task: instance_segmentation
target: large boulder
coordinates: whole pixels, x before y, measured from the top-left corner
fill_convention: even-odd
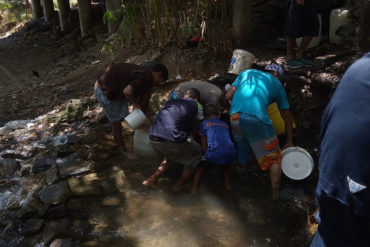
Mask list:
[[[200,92],[200,103],[204,106],[208,104],[213,104],[218,105],[223,95],[222,91],[220,88],[213,84],[205,81],[195,80],[197,81],[189,81],[178,84],[174,90],[175,90],[180,98],[182,98],[187,89],[191,88],[195,88],[196,89]]]

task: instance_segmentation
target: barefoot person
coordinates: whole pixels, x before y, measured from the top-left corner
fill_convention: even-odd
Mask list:
[[[165,103],[163,107],[156,116],[150,130],[149,137],[151,144],[156,151],[165,158],[164,159],[153,175],[143,182],[143,185],[153,187],[157,179],[160,175],[171,167],[171,163],[175,162],[183,165],[183,170],[179,179],[173,188],[174,191],[180,190],[185,182],[188,180],[193,173],[201,158],[202,150],[200,144],[195,141],[191,135],[197,133],[199,128],[198,109],[197,99],[199,101],[200,94],[198,90],[191,88],[186,91],[182,99],[172,99]]]
[[[199,182],[204,170],[213,166],[222,166],[224,175],[224,183],[227,190],[231,190],[230,177],[230,168],[236,159],[236,149],[231,139],[229,127],[226,123],[218,119],[219,115],[219,112],[216,106],[211,104],[206,106],[203,111],[205,120],[201,123],[199,132],[201,136],[201,141],[203,152],[204,152],[205,160],[200,163],[195,173],[192,187],[192,191],[193,195],[196,192]]]
[[[133,104],[134,108],[140,108],[148,117],[149,113],[149,101],[151,97],[153,86],[157,86],[168,78],[168,70],[163,64],[157,64],[151,69],[128,63],[119,63],[110,66],[98,76],[98,79],[95,84],[94,91],[95,97],[102,106],[105,114],[112,125],[112,132],[115,140],[119,148],[123,155],[130,159],[136,158],[134,154],[129,151],[125,145],[122,133],[122,127],[121,123],[128,114],[128,105],[129,103]]]
[[[296,68],[309,65],[312,65],[312,62],[304,58],[304,53],[313,37],[318,35],[319,23],[316,10],[316,0],[288,0],[288,10],[285,29],[287,54],[286,57],[286,66],[292,68]],[[302,37],[302,41],[300,46],[298,48],[294,56],[294,49],[296,42],[296,38],[300,38],[298,37]]]
[[[281,172],[281,163],[282,159],[279,145],[279,141],[267,112],[267,107],[276,101],[280,112],[285,124],[286,143],[284,148],[292,146],[292,134],[293,122],[285,90],[279,79],[283,74],[282,68],[276,64],[270,64],[265,68],[266,72],[252,69],[241,72],[235,81],[228,90],[225,96],[229,100],[233,99],[230,112],[230,120],[232,132],[237,148],[237,160],[239,164],[246,164],[251,148],[256,157],[261,170],[270,171],[270,177],[273,193],[273,198],[277,199],[279,195]]]

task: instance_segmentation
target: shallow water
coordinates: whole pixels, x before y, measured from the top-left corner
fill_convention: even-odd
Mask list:
[[[196,195],[190,195],[187,191],[175,193],[170,190],[180,171],[177,167],[172,173],[162,175],[155,189],[145,189],[140,182],[153,171],[156,163],[154,161],[142,160],[126,163],[116,160],[112,166],[101,172],[101,178],[106,179],[114,177],[118,192],[114,196],[120,203],[114,207],[102,206],[103,198],[90,198],[87,203],[89,208],[88,213],[89,217],[87,221],[90,226],[85,232],[83,240],[79,241],[79,246],[136,246],[140,247],[163,246],[287,246],[308,246],[311,236],[307,228],[307,212],[299,208],[295,208],[291,203],[282,201],[273,202],[271,198],[268,177],[257,170],[243,172],[233,175],[234,191],[230,193],[223,188],[221,176],[217,173],[206,174]]]

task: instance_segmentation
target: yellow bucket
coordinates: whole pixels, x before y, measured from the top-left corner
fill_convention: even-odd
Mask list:
[[[284,121],[281,116],[277,105],[278,104],[274,103],[268,106],[267,111],[269,117],[272,121],[273,126],[277,135],[281,135],[285,133],[285,125]],[[293,119],[293,128],[296,128],[296,125]]]

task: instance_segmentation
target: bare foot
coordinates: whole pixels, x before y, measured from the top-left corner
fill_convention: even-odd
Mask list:
[[[143,186],[148,187],[154,188],[156,187],[155,185],[156,181],[154,179],[150,178],[147,179],[142,182],[142,184]]]

